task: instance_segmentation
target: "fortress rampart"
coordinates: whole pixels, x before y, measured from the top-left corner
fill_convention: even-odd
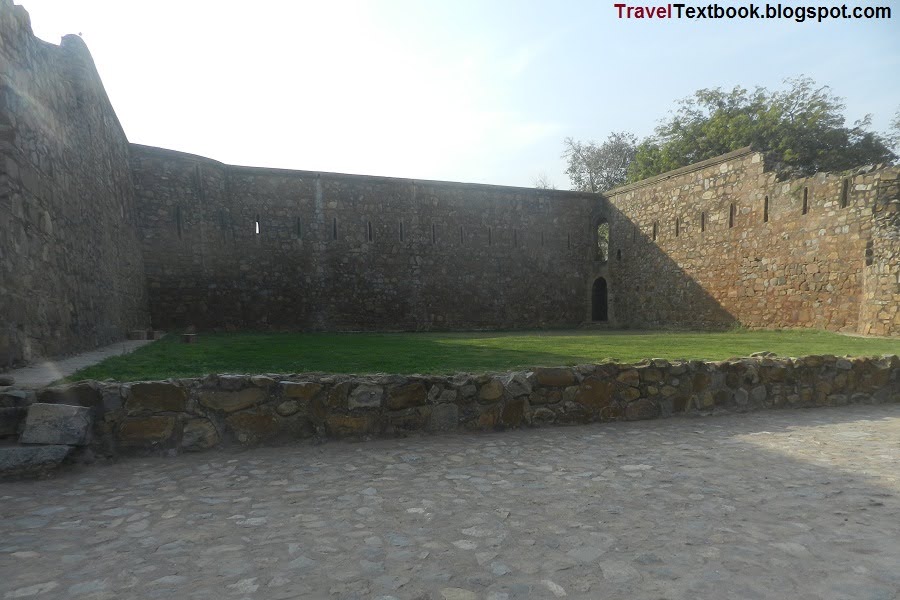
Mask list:
[[[720,327],[738,324],[750,327],[805,327],[880,335],[900,334],[900,241],[898,167],[862,169],[844,174],[820,174],[807,178],[782,181],[766,169],[763,155],[748,148],[606,193],[612,206],[611,249],[614,257],[610,272],[618,324],[636,327]]]
[[[34,38],[27,12],[9,0],[0,0],[0,366],[86,349],[123,338],[128,330],[149,325],[143,261],[136,224],[137,216],[128,161],[129,144],[108,99],[87,47],[79,36],[66,36],[59,47]]]
[[[196,156],[132,145],[132,164],[139,211],[153,322],[155,327],[286,327],[313,330],[404,330],[554,327],[574,326],[590,319],[589,300],[593,269],[591,224],[604,204],[595,195],[549,190],[229,166]]]
[[[763,155],[748,148],[599,195],[550,190],[231,166],[201,157],[128,143],[83,41],[67,35],[57,47],[34,38],[26,11],[6,0],[0,2],[0,367],[97,346],[139,328],[277,328],[303,330],[433,330],[570,327],[593,321],[634,328],[808,327],[876,335],[900,336],[900,168],[874,168],[782,181],[766,167]],[[602,251],[597,228],[609,225],[609,246]]]

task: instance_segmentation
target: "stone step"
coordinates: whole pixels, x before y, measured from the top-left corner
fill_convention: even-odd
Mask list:
[[[12,479],[39,477],[46,474],[60,465],[72,450],[72,447],[64,445],[34,445],[30,446],[0,446],[0,481]]]
[[[92,424],[92,413],[91,408],[58,404],[36,403],[29,406],[24,428],[19,441],[24,444],[47,444],[82,445],[86,443]]]

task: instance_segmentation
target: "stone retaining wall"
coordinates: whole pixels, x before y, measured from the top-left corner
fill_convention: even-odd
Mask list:
[[[608,363],[567,368],[544,368],[495,374],[438,376],[258,375],[214,375],[203,378],[127,383],[85,381],[65,388],[47,388],[36,393],[37,402],[75,404],[94,408],[92,449],[102,454],[175,452],[201,450],[234,443],[249,445],[312,438],[354,438],[403,435],[410,432],[494,430],[544,425],[650,419],[686,413],[707,414],[719,411],[744,411],[768,408],[830,406],[863,403],[900,402],[900,357],[842,358],[831,356],[810,356],[797,359],[759,356],[718,362],[671,362],[659,359],[635,364]]]

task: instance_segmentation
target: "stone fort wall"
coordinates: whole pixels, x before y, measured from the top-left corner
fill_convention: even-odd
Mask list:
[[[0,249],[0,368],[41,356],[51,356],[85,349],[123,338],[128,330],[149,325],[143,260],[136,225],[137,212],[130,177],[127,140],[106,95],[87,48],[79,36],[66,36],[58,47],[34,38],[27,12],[9,0],[0,0]]]
[[[230,166],[197,156],[135,145],[130,149],[153,322],[155,328],[283,327],[311,330],[406,330],[559,327],[579,325],[590,318],[590,287],[598,268],[593,259],[593,223],[606,204],[595,195],[560,191]]]
[[[779,181],[774,173],[766,170],[763,155],[749,148],[607,192],[611,205],[611,286],[616,299],[615,312],[619,325],[635,327],[681,327],[720,328],[738,324],[750,327],[805,327],[879,335],[900,335],[900,168],[864,169],[842,174],[819,174],[808,178]]]

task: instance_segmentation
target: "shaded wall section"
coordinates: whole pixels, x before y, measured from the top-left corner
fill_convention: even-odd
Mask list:
[[[27,12],[9,0],[0,0],[0,205],[0,366],[86,349],[124,337],[127,330],[149,325],[141,249],[135,225],[136,214],[128,164],[128,143],[105,92],[90,55],[81,38],[67,35],[58,47],[34,38]]]
[[[782,181],[766,170],[762,155],[747,148],[606,193],[613,207],[613,255],[622,255],[611,270],[618,295],[619,322],[634,327],[725,327],[736,324],[752,327],[810,327],[839,331],[900,335],[897,313],[897,225],[896,216],[898,168],[865,169],[843,174],[818,174],[809,178]]]
[[[590,319],[590,288],[595,267],[596,232],[592,228],[605,203],[596,195],[546,190],[231,166],[200,157],[154,148],[132,145],[133,179],[138,200],[153,327],[246,328],[270,327],[315,330],[406,330],[559,327],[577,325]]]

